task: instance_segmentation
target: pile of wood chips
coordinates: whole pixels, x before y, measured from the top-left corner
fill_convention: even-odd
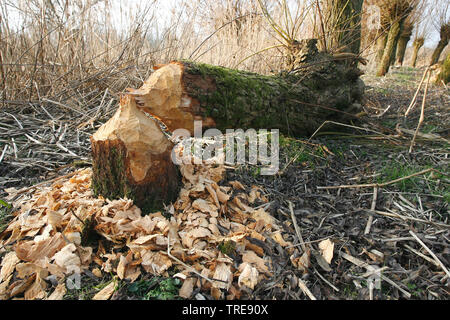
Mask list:
[[[239,181],[230,181],[223,185],[217,184],[223,180],[225,170],[224,166],[184,164],[180,166],[184,185],[176,202],[167,207],[171,217],[167,218],[160,212],[145,214],[128,199],[121,199],[112,201],[94,197],[90,188],[91,178],[91,169],[78,170],[71,178],[61,179],[51,186],[37,190],[27,199],[16,205],[20,207],[6,230],[1,234],[0,251],[1,262],[0,279],[0,299],[62,299],[66,291],[67,278],[88,269],[99,278],[105,273],[113,273],[120,279],[134,282],[144,273],[168,276],[168,269],[175,266],[178,271],[174,276],[184,280],[179,295],[184,298],[193,298],[194,288],[199,287],[216,299],[239,299],[243,290],[253,290],[260,280],[271,277],[271,259],[263,250],[266,237],[270,237],[291,254],[295,251],[291,243],[284,240],[279,222],[264,210],[268,202],[260,188],[253,186],[248,193]],[[102,241],[82,245],[88,229],[94,230],[103,237]],[[114,291],[114,282],[97,293],[94,299],[109,299]],[[108,252],[102,243],[112,243]],[[291,261],[296,262],[299,258],[291,256]]]

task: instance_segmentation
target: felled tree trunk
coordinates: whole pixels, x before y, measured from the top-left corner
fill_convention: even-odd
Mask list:
[[[284,133],[298,136],[312,134],[326,119],[342,120],[347,119],[357,112],[364,88],[364,83],[359,79],[360,71],[356,68],[355,56],[347,54],[333,56],[326,54],[318,53],[314,43],[302,56],[303,60],[298,61],[297,72],[280,75],[268,76],[203,64],[184,61],[173,62],[156,70],[140,89],[130,91],[138,103],[139,108],[162,120],[171,131],[181,128],[194,132],[194,120],[202,120],[203,128],[213,127],[223,131],[228,128],[278,129]]]
[[[93,174],[92,184],[95,194],[112,199],[126,196],[142,209],[148,211],[174,199],[178,192],[178,181],[177,170],[170,157],[173,144],[167,139],[154,120],[148,117],[147,113],[161,120],[169,130],[186,129],[194,135],[194,120],[202,120],[202,128],[218,128],[225,134],[225,129],[278,129],[286,134],[299,135],[311,134],[327,119],[344,121],[358,111],[365,84],[359,79],[360,72],[357,66],[358,56],[350,54],[331,55],[317,52],[316,41],[310,40],[300,43],[299,55],[293,72],[270,76],[185,61],[176,61],[158,68],[138,90],[129,89],[129,93],[122,98],[118,112],[92,136]]]
[[[173,145],[167,138],[156,123],[137,108],[133,97],[126,96],[121,99],[119,108],[113,117],[103,125],[99,129],[91,138],[93,165],[92,187],[95,194],[111,199],[126,197],[133,200],[135,204],[141,208],[144,213],[161,208],[163,203],[168,203],[178,197],[178,186],[179,182],[177,169],[171,160],[171,153]]]

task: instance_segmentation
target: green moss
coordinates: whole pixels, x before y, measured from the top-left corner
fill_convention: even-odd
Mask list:
[[[443,64],[441,71],[438,76],[437,79],[437,83],[441,83],[442,80],[445,84],[446,84],[450,82],[450,54],[448,54]]]
[[[179,299],[178,294],[179,290],[181,286],[181,281],[177,278],[173,278],[153,277],[148,280],[143,280],[137,281],[129,285],[126,285],[126,288],[128,295],[137,297],[143,300],[170,300]]]
[[[236,244],[234,241],[230,240],[222,242],[221,242],[218,247],[221,252],[229,256],[233,254],[235,254],[234,253],[236,249]]]
[[[354,98],[353,85],[343,86],[343,81],[347,76],[344,68],[338,68],[336,64],[331,62],[324,63],[317,72],[306,71],[299,74],[281,74],[269,76],[204,64],[183,61],[189,74],[201,76],[205,79],[215,79],[215,88],[196,87],[195,81],[189,84],[187,91],[200,102],[206,116],[212,117],[216,122],[216,127],[220,130],[231,128],[278,129],[286,134],[303,135],[312,133],[332,111],[311,105],[304,105],[298,101],[316,104],[326,105],[337,108],[345,108],[351,105]],[[336,71],[336,75],[328,76],[329,70],[323,72],[327,67]]]
[[[0,199],[0,233],[4,231],[8,225],[8,223],[12,220],[13,216],[11,215],[12,207],[10,204],[5,201]]]

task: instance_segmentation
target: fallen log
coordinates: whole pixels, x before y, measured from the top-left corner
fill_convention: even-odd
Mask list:
[[[155,122],[145,112],[159,119],[171,130],[186,129],[194,135],[194,120],[202,120],[203,129],[214,127],[224,132],[226,128],[239,129],[277,129],[286,134],[297,136],[311,134],[326,120],[345,121],[352,117],[359,109],[365,85],[359,78],[360,72],[357,67],[358,56],[350,54],[341,54],[337,56],[317,52],[315,39],[299,42],[298,56],[292,71],[270,76],[186,61],[174,61],[157,69],[139,89],[132,89],[122,98],[116,114],[91,137],[93,162],[92,186],[95,194],[111,199],[126,197],[133,200],[145,213],[173,200],[177,196],[179,180],[177,170],[170,157],[173,146]]]
[[[301,136],[312,134],[325,120],[346,121],[358,111],[364,90],[364,83],[358,78],[361,74],[355,62],[356,56],[351,54],[336,56],[317,52],[314,41],[300,57],[296,70],[292,72],[269,76],[204,64],[185,61],[174,61],[157,69],[139,89],[129,89],[130,95],[134,96],[140,109],[160,119],[173,131],[180,128],[187,129],[193,134],[194,120],[201,120],[203,128],[214,127],[222,131],[228,128],[237,129],[277,129],[288,135]]]

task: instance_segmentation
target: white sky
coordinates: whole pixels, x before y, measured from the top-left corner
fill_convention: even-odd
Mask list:
[[[160,20],[165,20],[164,17],[168,20],[170,16],[170,10],[175,6],[183,0],[156,0],[158,9],[157,8],[158,16],[163,19]],[[439,33],[436,29],[431,22],[432,16],[430,15],[425,19],[428,20],[428,25],[430,29],[429,33],[427,36],[424,46],[432,48],[436,46],[440,38]],[[151,0],[125,0],[126,3],[130,6],[140,7]],[[438,0],[444,5],[450,3],[450,0]],[[123,0],[112,0],[111,3],[115,3],[117,4]],[[422,0],[435,4],[436,0]],[[450,21],[450,10],[448,13],[448,18]],[[412,39],[409,44],[412,45]],[[290,0],[293,1],[299,1],[297,0]],[[215,0],[209,0],[212,1],[217,1]]]
[[[130,23],[130,19],[127,18],[127,13],[120,9],[121,7],[126,9],[128,13],[135,12],[153,0],[109,0],[109,2],[113,7],[113,15],[117,22],[117,26],[124,26],[128,23]],[[163,30],[164,21],[170,21],[171,9],[178,6],[183,0],[156,0],[155,8],[155,12],[158,18],[160,30]],[[429,25],[430,31],[426,39],[425,46],[428,47],[435,47],[439,39],[439,33],[431,22]],[[8,11],[10,16],[14,17],[8,21],[16,21],[19,26],[20,22],[19,15],[9,6]],[[4,1],[7,3],[17,3],[21,0],[0,0],[0,3]],[[450,0],[439,0],[444,5],[450,3]],[[450,21],[450,10],[448,13],[448,18]],[[426,18],[431,20],[432,14]],[[433,1],[435,4],[435,0],[423,0],[426,1]],[[209,0],[213,2],[217,0]],[[293,1],[300,1],[298,0],[290,0]],[[411,45],[412,41],[408,44]]]

